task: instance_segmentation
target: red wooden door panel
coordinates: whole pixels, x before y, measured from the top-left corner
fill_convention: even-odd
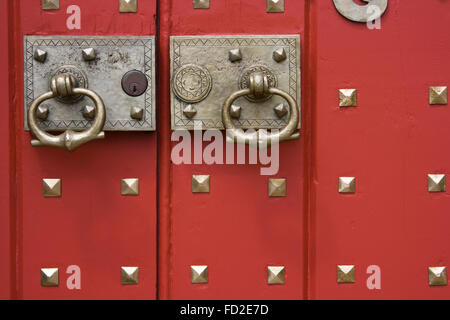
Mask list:
[[[60,0],[60,10],[42,11],[40,1],[14,1],[15,30],[14,39],[16,97],[14,101],[16,119],[17,183],[18,247],[18,283],[19,297],[26,299],[96,299],[101,298],[154,299],[156,295],[156,133],[106,132],[105,140],[90,142],[72,153],[53,148],[35,148],[30,145],[30,133],[23,130],[23,57],[22,40],[25,35],[154,35],[156,31],[154,17],[156,9],[156,1],[140,1],[138,13],[119,13],[118,1],[72,1]],[[58,198],[44,198],[42,191],[42,178],[60,178],[62,182],[62,196]],[[43,287],[40,283],[40,268],[59,268],[59,287]],[[69,5],[78,5],[81,11],[81,30],[68,30],[66,26],[67,15],[66,10]],[[135,285],[121,285],[121,270],[122,266],[139,266],[139,283]],[[121,195],[121,182],[122,178],[139,178],[139,196],[127,197]],[[66,272],[70,265],[77,265],[81,270],[81,289],[69,290],[65,283],[71,274]]]
[[[161,275],[167,275],[168,281],[161,281],[160,292],[161,298],[181,299],[304,299],[305,281],[305,211],[307,207],[305,167],[305,140],[303,135],[299,140],[283,143],[280,147],[280,169],[277,175],[270,178],[287,178],[287,197],[269,198],[267,188],[269,176],[260,176],[259,165],[170,165],[170,147],[167,141],[171,135],[168,127],[159,127],[160,134],[168,138],[161,142],[164,153],[160,158],[165,174],[161,179],[166,181],[161,186],[161,204],[170,201],[170,207],[161,207],[160,229],[162,238],[160,265]],[[266,1],[211,1],[209,10],[193,9],[192,1],[169,1],[161,1],[161,69],[163,73],[160,92],[165,116],[169,120],[170,101],[169,56],[169,37],[177,35],[226,35],[296,34],[302,37],[301,47],[305,48],[307,1],[287,1],[285,13],[266,13]],[[210,175],[210,194],[196,194],[191,191],[192,175]],[[285,285],[268,285],[267,280],[267,266],[285,266]],[[209,277],[208,284],[192,284],[190,278],[191,265],[207,265]],[[307,59],[301,66],[308,77]],[[302,102],[302,110],[309,109],[305,98]],[[304,121],[302,133],[309,125]],[[302,50],[302,62],[306,56]]]
[[[381,17],[381,30],[370,30],[363,24],[352,23],[339,15],[330,1],[314,1],[312,26],[317,30],[312,42],[316,52],[316,89],[312,123],[314,150],[312,157],[313,171],[311,224],[310,299],[396,299],[403,298],[426,299],[449,298],[449,286],[428,286],[428,267],[450,265],[450,248],[448,244],[448,234],[450,199],[447,192],[430,194],[427,189],[427,175],[436,173],[447,174],[450,157],[448,146],[450,110],[447,106],[430,106],[428,99],[429,86],[445,86],[449,84],[450,65],[447,60],[450,47],[448,39],[450,3],[443,1],[410,1],[390,0],[387,12]],[[355,87],[358,91],[358,107],[338,108],[338,89]],[[336,280],[336,265],[356,265],[356,283],[338,284]],[[366,268],[371,265],[378,265],[381,269],[381,290],[368,290]],[[342,176],[356,177],[356,194],[338,194],[338,178]]]
[[[448,86],[450,69],[447,59],[449,50],[450,3],[445,1],[389,0],[388,9],[381,19],[381,29],[370,30],[364,23],[353,23],[338,13],[332,0],[286,0],[283,13],[267,13],[265,0],[210,0],[210,9],[194,9],[192,0],[160,0],[158,9],[156,0],[138,0],[138,13],[119,13],[119,1],[60,0],[60,10],[43,11],[40,1],[3,1],[0,5],[0,43],[9,49],[0,51],[0,90],[6,116],[0,118],[0,175],[2,212],[0,222],[0,298],[38,299],[444,299],[450,296],[449,285],[429,286],[428,268],[450,266],[448,238],[450,199],[447,192],[428,192],[428,174],[449,174],[450,153],[446,145],[450,133],[448,105],[429,105],[429,86]],[[260,165],[175,165],[172,161],[170,86],[170,36],[273,35],[301,35],[301,120],[300,139],[281,143],[279,172],[274,176],[260,175]],[[157,132],[106,132],[106,139],[88,143],[74,152],[31,147],[31,134],[23,129],[24,82],[23,39],[25,35],[157,36],[158,115]],[[42,182],[46,178],[59,178],[62,182],[62,195],[58,198],[44,198]],[[286,178],[287,197],[268,197],[268,178]],[[40,284],[40,268],[59,268],[59,286],[47,287]],[[357,89],[357,106],[339,108],[339,89]],[[210,175],[210,193],[192,193],[192,175]],[[133,285],[121,284],[121,269],[124,265],[139,267],[139,282]],[[121,180],[125,178],[139,178],[139,196],[121,196]],[[337,265],[354,265],[356,274],[354,283],[338,283]],[[267,266],[285,266],[284,284],[268,285]],[[77,5],[81,13],[81,29],[68,30],[66,8]],[[190,267],[208,265],[208,280],[204,283],[192,283]],[[339,177],[356,177],[355,193],[338,192]],[[81,269],[81,288],[70,289],[67,285],[73,265]],[[380,288],[371,289],[367,286],[374,269],[379,270]]]
[[[12,114],[10,106],[10,96],[12,88],[10,84],[10,74],[11,70],[9,64],[10,57],[8,47],[10,30],[9,10],[7,2],[5,1],[0,4],[0,19],[1,23],[0,36],[0,43],[3,48],[0,52],[0,70],[2,70],[0,77],[0,89],[1,103],[3,110],[3,114],[0,125],[0,149],[2,150],[0,164],[0,188],[2,191],[0,197],[1,214],[0,215],[0,281],[3,285],[0,288],[0,299],[5,299],[12,298],[13,288],[13,280],[12,282],[14,268],[11,262],[12,253],[11,248],[11,205],[14,201],[12,190],[10,188],[10,181],[13,176],[11,164],[13,160],[14,149],[11,140],[14,135],[12,128]]]

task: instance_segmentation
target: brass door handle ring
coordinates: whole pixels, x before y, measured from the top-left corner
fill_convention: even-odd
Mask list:
[[[267,146],[270,146],[273,140],[277,140],[280,142],[298,139],[300,135],[296,132],[299,120],[299,114],[296,101],[286,92],[277,88],[270,87],[266,76],[261,73],[255,73],[250,76],[249,87],[235,92],[228,97],[225,102],[222,111],[222,117],[224,126],[231,134],[231,138],[235,141],[246,144],[259,143],[262,139],[266,140]],[[238,130],[231,119],[230,110],[234,101],[239,98],[250,94],[256,97],[261,97],[265,95],[271,94],[280,96],[286,100],[289,104],[290,116],[288,123],[279,133],[269,133],[263,136],[258,131],[256,133],[245,133],[241,130]]]
[[[91,90],[76,87],[76,81],[73,76],[66,74],[61,74],[52,78],[51,85],[51,91],[43,94],[33,101],[28,111],[28,124],[32,133],[36,138],[31,141],[32,146],[49,146],[61,148],[69,151],[73,151],[82,145],[90,141],[97,139],[103,139],[105,136],[103,129],[106,118],[106,113],[104,103],[102,99],[98,94]],[[46,100],[58,97],[70,96],[71,95],[84,95],[90,98],[94,103],[96,110],[96,115],[90,128],[80,132],[76,132],[72,130],[68,130],[57,136],[52,135],[40,129],[37,123],[35,114],[38,106]]]

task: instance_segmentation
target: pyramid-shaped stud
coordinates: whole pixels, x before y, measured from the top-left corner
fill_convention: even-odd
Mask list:
[[[446,175],[444,174],[428,174],[428,191],[431,192],[445,192],[446,190]]]
[[[197,112],[196,108],[189,104],[183,109],[183,113],[186,117],[190,119],[194,117],[195,116]]]
[[[193,0],[193,8],[196,9],[209,9],[210,7],[210,0]]]
[[[60,197],[61,195],[61,179],[52,179],[47,178],[43,179],[43,193],[44,197]]]
[[[448,90],[447,86],[433,86],[429,88],[429,104],[432,105],[447,105],[448,101]]]
[[[271,285],[277,285],[284,284],[285,282],[285,267],[283,266],[268,266],[267,269],[267,283]]]
[[[58,10],[60,6],[60,1],[58,0],[42,0],[42,9],[45,10]]]
[[[236,62],[242,60],[242,54],[240,49],[238,47],[237,49],[233,49],[229,51],[229,60],[232,62]]]
[[[121,269],[121,284],[124,285],[131,285],[138,284],[139,282],[139,267],[133,266],[122,266]]]
[[[273,59],[277,62],[279,63],[285,60],[286,60],[287,57],[286,52],[284,48],[279,48],[273,52]]]
[[[36,117],[40,119],[41,120],[46,120],[48,118],[49,112],[49,107],[46,105],[41,105],[43,104],[39,105],[37,109],[36,110]]]
[[[192,265],[190,266],[191,278],[191,283],[194,284],[201,284],[208,283],[209,279],[208,270],[208,266],[206,265]]]
[[[446,267],[429,267],[428,270],[428,282],[430,286],[443,286],[447,285],[447,274]]]
[[[192,178],[192,193],[209,193],[210,191],[210,175],[193,175]]]
[[[143,117],[143,112],[144,112],[143,108],[138,107],[134,106],[130,108],[130,117],[133,119],[137,120],[141,120]]]
[[[137,11],[137,0],[119,0],[119,12],[122,13],[136,13]]]
[[[357,105],[357,89],[340,89],[339,92],[339,106],[342,107],[356,107]]]
[[[269,197],[285,197],[286,195],[286,179],[280,179],[270,178],[268,181],[268,193]]]
[[[96,52],[94,48],[86,48],[82,50],[82,55],[84,60],[86,61],[90,61],[95,60],[96,56]]]
[[[284,0],[267,0],[267,12],[270,13],[277,13],[284,12]]]
[[[230,109],[230,114],[232,118],[239,119],[241,115],[241,107],[236,105],[232,105]]]
[[[288,114],[288,109],[284,103],[281,103],[274,107],[274,110],[276,114],[279,118],[282,118]]]
[[[58,268],[41,268],[40,270],[41,282],[41,286],[48,287],[54,287],[59,285],[59,272]]]
[[[39,62],[44,63],[46,61],[47,57],[47,52],[43,50],[39,49],[36,49],[34,53],[34,59]]]
[[[339,177],[339,189],[338,187],[339,193],[355,193],[356,183],[356,178],[354,177]]]
[[[355,281],[355,266],[353,265],[338,265],[337,268],[337,282],[340,283],[354,283]]]
[[[121,194],[125,196],[134,196],[139,195],[139,179],[135,178],[125,178],[127,179],[122,179],[121,186]]]
[[[96,111],[95,107],[91,106],[84,106],[82,110],[83,117],[87,119],[91,119],[95,118]]]

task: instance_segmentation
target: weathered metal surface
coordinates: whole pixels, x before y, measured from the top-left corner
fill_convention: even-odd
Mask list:
[[[352,0],[332,0],[335,6],[339,13],[349,20],[356,22],[361,22],[363,23],[378,19],[383,15],[387,8],[388,4],[388,0],[361,0],[368,3],[366,5],[360,5],[356,3]]]
[[[53,75],[69,70],[79,70],[72,73],[78,81],[80,87],[85,87],[98,93],[105,103],[106,111],[106,120],[104,130],[111,131],[148,131],[155,130],[155,80],[154,37],[146,36],[139,37],[135,36],[120,37],[112,36],[99,37],[93,36],[74,37],[68,36],[24,36],[24,45],[25,73],[24,77],[25,95],[25,110],[27,111],[33,100],[43,93],[49,91],[49,80]],[[76,130],[81,130],[90,126],[92,121],[84,118],[82,111],[87,104],[94,104],[89,99],[81,97],[80,100],[63,103],[55,99],[48,102],[49,114],[45,121],[38,121],[41,129],[60,131],[69,129]],[[137,70],[143,72],[147,78],[148,85],[143,95],[135,97],[127,95],[122,89],[121,79],[130,70]],[[34,52],[38,48],[47,52],[47,58],[44,63],[39,63],[34,60]],[[142,118],[137,120],[130,117],[130,107],[138,107],[144,109],[144,114]],[[87,48],[94,48],[96,57],[91,61],[86,61],[82,51]],[[25,112],[25,128],[29,130]]]
[[[271,85],[287,92],[297,101],[300,111],[300,93],[301,89],[300,74],[300,35],[270,35],[260,36],[252,35],[250,36],[171,36],[171,66],[172,86],[171,95],[172,129],[194,129],[194,121],[200,121],[205,129],[215,128],[220,129],[224,128],[222,121],[221,112],[224,102],[233,92],[246,87],[251,71],[263,71],[268,77]],[[242,107],[240,118],[233,121],[237,128],[284,128],[288,123],[289,117],[281,119],[274,113],[273,108],[283,102],[283,98],[274,96],[266,101],[260,101],[254,102],[249,99],[242,98],[236,101],[236,106]],[[206,70],[212,79],[212,88],[208,95],[202,96],[203,100],[197,102],[181,100],[178,93],[180,85],[194,92],[208,92],[207,77],[197,77],[197,81],[192,81],[194,75],[187,81],[177,81],[178,71],[194,65],[200,70]],[[288,57],[285,61],[278,62],[273,59],[273,52],[283,47]],[[235,61],[229,61],[230,51],[240,49],[243,59]],[[183,112],[190,103],[197,112],[194,116],[189,117]]]

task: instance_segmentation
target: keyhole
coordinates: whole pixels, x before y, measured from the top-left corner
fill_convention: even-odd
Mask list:
[[[138,85],[136,83],[132,83],[130,86],[133,93],[135,94],[138,90]]]

